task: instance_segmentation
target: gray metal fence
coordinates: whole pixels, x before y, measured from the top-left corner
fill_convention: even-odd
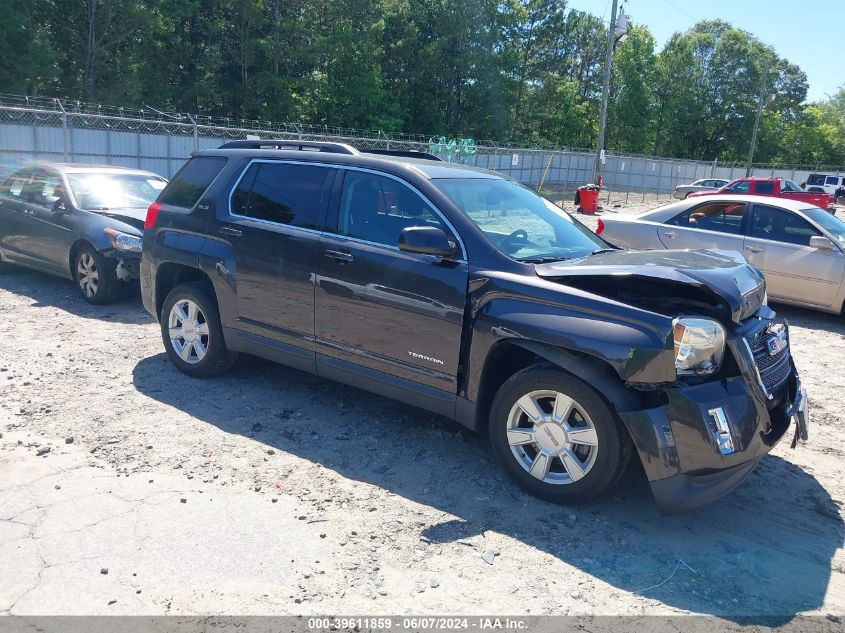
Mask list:
[[[370,149],[402,149],[430,151],[432,147],[429,137],[306,125],[205,117],[197,115],[108,107],[49,99],[0,95],[0,177],[29,162],[44,161],[109,164],[146,169],[170,178],[194,150],[218,147],[223,141],[251,137],[345,142],[363,151]],[[435,145],[434,149],[453,161],[499,171],[533,188],[566,197],[577,187],[592,180],[593,150],[510,147],[484,140],[454,154],[444,145]],[[603,171],[608,200],[612,198],[626,200],[631,196],[668,196],[677,185],[708,177],[731,179],[745,175],[745,167],[741,165],[608,153]],[[779,176],[802,182],[813,171],[836,174],[845,172],[843,167],[757,165],[753,175]]]

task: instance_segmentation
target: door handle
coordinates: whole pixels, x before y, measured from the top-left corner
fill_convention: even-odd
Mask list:
[[[745,246],[745,249],[753,253],[757,253],[764,252],[764,249],[759,247],[753,246]]]
[[[664,236],[669,239],[674,239],[678,237],[678,233],[674,231],[669,231],[664,233]]]
[[[347,262],[351,262],[355,260],[354,256],[350,253],[341,251],[329,250],[325,250],[323,254],[328,257],[340,263]]]
[[[225,235],[239,237],[242,235],[242,230],[236,227],[230,226],[221,226],[218,233]]]

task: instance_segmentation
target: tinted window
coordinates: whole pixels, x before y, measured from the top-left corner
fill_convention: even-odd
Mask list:
[[[751,233],[752,237],[800,245],[809,245],[811,236],[820,235],[806,220],[788,211],[771,207],[755,205],[752,218]]]
[[[313,166],[278,163],[254,163],[247,171],[232,196],[232,211],[239,215],[276,223],[307,228],[317,228],[321,201],[327,182],[334,172],[329,168]]]
[[[810,174],[807,180],[807,185],[814,185],[818,186],[820,185],[824,185],[825,176],[820,174]]]
[[[774,181],[756,181],[754,188],[754,193],[762,195],[774,193]]]
[[[398,242],[399,235],[404,228],[414,226],[433,226],[448,232],[442,221],[426,202],[416,193],[407,186],[393,179],[364,172],[348,171],[345,175],[339,215],[338,233],[381,244],[395,246]]]
[[[26,183],[33,174],[28,170],[22,170],[12,175],[4,182],[1,193],[4,195],[15,198],[19,198],[21,193],[23,190]]]
[[[57,174],[44,171],[38,171],[32,179],[23,185],[19,198],[25,202],[48,208],[52,207],[54,203],[58,201],[63,194],[61,181]]]
[[[715,231],[734,234],[741,234],[744,205],[735,203],[706,203],[683,212],[666,223],[678,226]]]
[[[750,181],[744,180],[739,180],[727,187],[727,191],[735,193],[748,193],[750,186]]]
[[[826,180],[826,184],[829,185],[837,185],[839,180],[838,177],[832,176],[828,176]]]
[[[192,208],[200,199],[214,179],[224,167],[227,159],[223,157],[201,157],[191,158],[180,170],[158,198],[158,202],[179,207]]]

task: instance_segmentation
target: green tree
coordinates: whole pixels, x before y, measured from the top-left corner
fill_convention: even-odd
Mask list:
[[[621,152],[646,153],[653,147],[655,136],[654,122],[655,110],[654,86],[656,79],[656,60],[654,39],[648,29],[642,26],[632,26],[625,41],[618,45],[613,61],[611,90],[608,109],[607,146]]]

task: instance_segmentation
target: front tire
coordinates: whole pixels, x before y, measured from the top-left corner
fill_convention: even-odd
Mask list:
[[[165,299],[160,317],[161,332],[164,345],[169,358],[178,369],[189,376],[203,378],[220,374],[230,369],[238,355],[228,350],[223,336],[221,323],[216,303],[206,284],[199,282],[180,284],[172,290]]]
[[[502,385],[492,404],[489,423],[489,435],[494,456],[507,474],[522,488],[531,494],[548,501],[565,504],[583,502],[598,496],[617,480],[625,464],[626,437],[612,409],[594,389],[572,375],[548,366],[534,366],[518,372]]]
[[[94,305],[102,305],[112,303],[119,299],[123,290],[123,283],[116,276],[116,262],[104,256],[91,246],[87,244],[80,247],[75,254],[73,264],[74,279],[78,290],[85,301]]]

